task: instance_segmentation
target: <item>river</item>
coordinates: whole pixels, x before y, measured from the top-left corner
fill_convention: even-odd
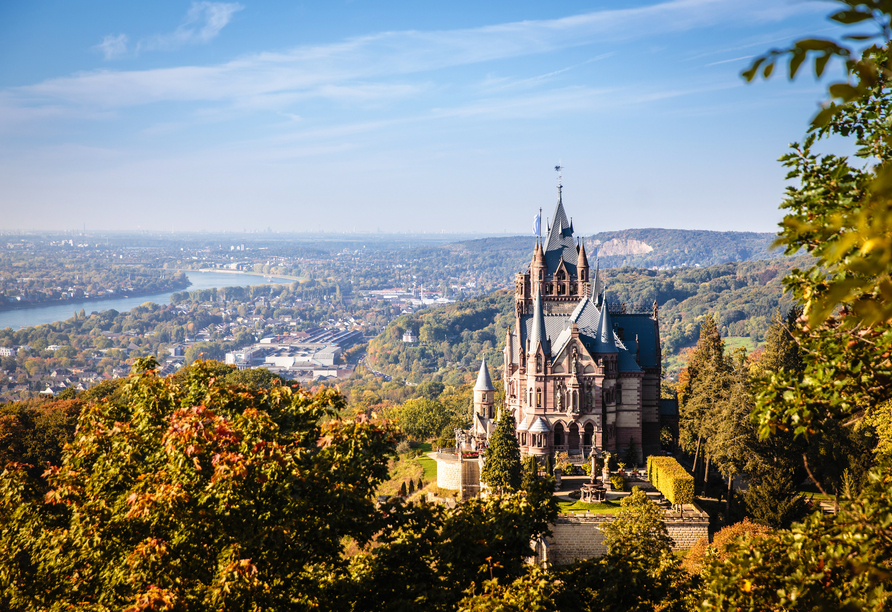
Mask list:
[[[119,312],[125,312],[146,302],[153,302],[159,304],[169,304],[171,295],[176,292],[228,287],[266,284],[266,277],[260,275],[211,272],[187,271],[186,275],[192,284],[187,289],[148,295],[98,300],[85,300],[40,306],[0,312],[0,330],[9,327],[17,329],[66,320],[74,316],[77,311],[84,309],[87,314],[113,309]],[[289,279],[272,278],[272,283],[286,284],[294,281]]]

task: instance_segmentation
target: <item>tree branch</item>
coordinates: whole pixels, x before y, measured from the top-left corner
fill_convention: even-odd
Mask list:
[[[824,496],[829,496],[824,490],[819,482],[812,473],[807,461],[807,457],[804,452],[802,456],[803,458],[804,466],[806,470],[809,477],[819,490]]]

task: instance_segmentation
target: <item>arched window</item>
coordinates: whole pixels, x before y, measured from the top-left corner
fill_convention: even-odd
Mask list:
[[[542,404],[542,394],[541,389],[537,389],[536,392],[536,408],[540,408]]]
[[[594,427],[591,421],[584,426],[583,445],[586,446],[591,446],[593,442]]]
[[[564,446],[564,429],[561,423],[557,423],[554,427],[554,446]]]
[[[568,444],[569,450],[578,450],[579,448],[580,437],[579,434],[579,428],[576,423],[572,423],[569,428],[568,440]]]

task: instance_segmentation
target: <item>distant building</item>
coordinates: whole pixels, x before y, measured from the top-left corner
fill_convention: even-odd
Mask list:
[[[412,330],[408,330],[403,334],[402,339],[402,343],[416,343],[418,340],[418,338]]]

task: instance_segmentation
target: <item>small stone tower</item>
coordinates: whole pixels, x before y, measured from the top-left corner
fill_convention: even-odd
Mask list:
[[[495,390],[484,358],[482,361],[477,380],[473,390],[474,396],[474,421],[472,429],[474,435],[488,437],[492,430],[495,416],[494,411],[494,400]]]

